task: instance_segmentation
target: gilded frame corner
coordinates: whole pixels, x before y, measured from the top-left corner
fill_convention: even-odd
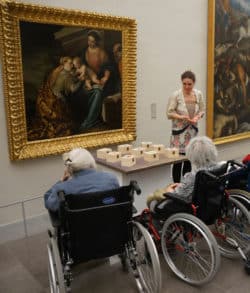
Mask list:
[[[243,39],[240,39],[240,29],[244,32],[244,20],[250,17],[250,10],[245,11],[243,6],[241,12],[237,11],[241,1],[234,0],[234,2],[214,0],[208,0],[208,58],[207,101],[207,135],[212,138],[216,145],[240,140],[250,138],[250,119],[246,117],[250,117],[250,87],[245,88],[244,81],[236,81],[241,78],[240,74],[244,71],[242,64],[242,56],[246,55],[250,55],[250,49],[243,47],[247,41],[250,42],[249,37],[243,35]],[[226,21],[226,24],[222,25],[221,21]],[[245,109],[249,112],[242,114]],[[235,18],[238,18],[236,23]],[[232,20],[234,18],[234,23]]]
[[[118,17],[87,12],[19,3],[11,1],[2,1],[0,4],[0,33],[4,88],[5,103],[8,133],[9,155],[11,160],[19,160],[33,158],[62,153],[74,147],[81,147],[92,148],[129,141],[135,140],[136,136],[136,37],[137,31],[136,20],[124,17]],[[122,83],[121,89],[122,102],[121,111],[122,115],[121,120],[121,127],[117,129],[111,129],[93,132],[72,134],[61,137],[55,137],[30,141],[28,138],[27,121],[25,99],[23,62],[22,57],[22,41],[20,35],[20,22],[27,22],[33,24],[57,25],[64,27],[83,27],[96,30],[110,32],[117,31],[121,34],[122,44]]]

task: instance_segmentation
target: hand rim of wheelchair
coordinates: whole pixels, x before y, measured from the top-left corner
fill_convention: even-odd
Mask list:
[[[165,222],[162,229],[161,242],[162,249],[164,257],[171,270],[181,279],[186,282],[192,285],[196,285],[198,286],[202,285],[211,281],[216,274],[219,268],[220,264],[220,254],[218,246],[214,236],[207,226],[199,219],[191,214],[183,213],[176,213],[168,218]],[[181,269],[177,267],[170,254],[166,245],[165,237],[167,232],[168,227],[178,222],[182,222],[189,225],[192,229],[196,229],[199,234],[204,238],[210,254],[211,263],[208,269],[208,273],[206,273],[202,279],[195,279],[187,275],[187,273],[181,271]],[[202,265],[200,262],[197,266],[201,269]],[[205,260],[204,257],[201,257],[200,260]],[[177,254],[174,256],[178,256],[178,252]],[[183,250],[184,254],[186,252]],[[205,272],[205,269],[202,271]],[[194,257],[198,258],[197,256]],[[176,249],[176,243],[175,246]]]
[[[132,229],[134,246],[135,250],[131,253],[136,252],[132,255],[128,250],[128,258],[133,264],[130,266],[135,268],[133,270],[137,285],[140,292],[160,293],[161,289],[161,273],[159,257],[153,240],[151,236],[145,227],[137,221],[132,221]],[[144,249],[146,244],[148,254],[143,256],[143,263],[140,259],[139,253],[136,248],[137,243],[143,239],[144,241]],[[145,278],[142,267],[143,265],[147,266],[152,265],[153,275],[153,288],[150,284],[150,280],[148,280],[148,273],[146,278]],[[151,264],[148,264],[147,258],[149,257]]]
[[[250,211],[250,192],[246,191],[247,190],[237,189],[228,189],[227,191],[230,196],[231,197],[236,198],[238,200]]]
[[[213,233],[216,235],[216,239],[221,253],[225,257],[234,259],[235,258],[240,258],[242,254],[240,254],[235,246],[236,245],[230,245],[230,241],[226,240],[227,235],[222,235],[227,233],[226,232],[230,227],[224,224],[225,225],[224,230],[225,228],[225,232],[221,234],[221,232],[218,233],[220,234]],[[245,218],[249,227],[248,229],[250,233],[250,214],[249,212],[243,204],[237,199],[230,195],[228,202],[229,203],[231,209],[232,206],[237,208]],[[244,254],[247,253],[250,234],[246,234],[247,239],[245,241],[243,236],[242,240],[244,243],[245,247],[241,246],[242,242],[240,243],[236,240],[238,245],[242,250]],[[216,231],[220,230],[219,229],[218,225],[214,224]],[[235,240],[231,235],[229,237]]]
[[[56,240],[54,236],[52,236],[48,245],[47,246],[48,250],[49,262],[49,277],[50,287],[51,293],[58,293],[58,292],[62,293],[66,293],[67,291],[66,287],[65,286],[65,282],[63,273],[63,269]]]

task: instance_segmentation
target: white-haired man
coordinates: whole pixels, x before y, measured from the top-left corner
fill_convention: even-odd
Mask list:
[[[186,156],[191,161],[192,171],[185,174],[183,179],[181,183],[173,183],[162,189],[157,190],[153,194],[148,196],[147,200],[147,204],[149,208],[153,211],[164,209],[165,205],[168,204],[168,198],[163,195],[164,194],[171,193],[175,197],[181,199],[186,202],[192,202],[192,194],[194,186],[196,173],[200,170],[205,170],[210,168],[216,165],[218,153],[216,147],[210,138],[203,136],[199,136],[191,139],[189,143],[186,148]]]
[[[115,189],[119,187],[118,180],[114,174],[106,172],[98,171],[96,169],[96,164],[94,159],[92,155],[85,149],[80,148],[76,148],[67,153],[63,154],[63,159],[65,167],[65,171],[62,179],[52,186],[52,188],[47,191],[44,196],[45,203],[45,207],[50,210],[54,212],[58,210],[59,206],[58,192],[63,190],[65,194],[81,194],[101,191]]]

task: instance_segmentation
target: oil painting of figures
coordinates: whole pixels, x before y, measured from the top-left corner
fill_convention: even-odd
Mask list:
[[[214,62],[213,115],[213,138],[216,139],[239,134],[250,132],[250,0],[215,0],[214,54]]]
[[[20,21],[20,30],[25,110],[27,130],[27,140],[32,141],[57,138],[80,134],[118,129],[122,128],[122,31],[103,29],[96,29],[85,27],[56,25],[52,24],[33,23],[26,21]]]

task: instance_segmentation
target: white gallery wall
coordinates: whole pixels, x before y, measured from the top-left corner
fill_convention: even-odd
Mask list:
[[[170,124],[165,115],[167,101],[170,94],[180,86],[180,75],[184,70],[191,69],[196,73],[197,77],[196,87],[203,91],[206,100],[207,58],[207,22],[208,0],[191,0],[187,1],[179,0],[128,0],[124,1],[118,0],[70,0],[45,0],[35,1],[27,0],[26,3],[80,10],[134,18],[137,22],[137,142],[147,140],[168,145],[170,132]],[[57,180],[61,177],[63,166],[60,156],[51,156],[44,158],[13,162],[9,160],[5,110],[4,105],[3,86],[1,77],[0,82],[0,131],[1,135],[0,144],[0,206],[37,195],[41,195]],[[240,158],[250,151],[250,139],[218,146],[220,159]],[[8,209],[0,210],[0,225],[18,220],[21,216],[21,210],[10,208]],[[28,216],[44,212],[42,200],[39,204],[29,204],[27,210]],[[206,116],[200,124],[200,134],[205,134],[206,128]],[[156,119],[151,119],[151,104],[156,104]],[[0,74],[2,77],[2,67],[0,67]]]

